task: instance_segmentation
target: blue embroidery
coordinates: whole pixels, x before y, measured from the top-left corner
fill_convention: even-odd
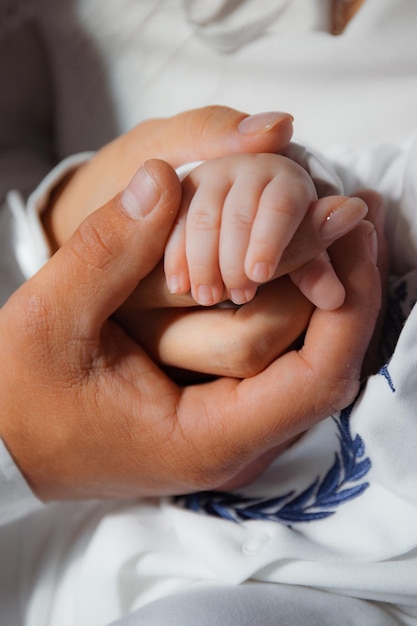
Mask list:
[[[298,522],[311,522],[326,518],[334,514],[337,507],[361,495],[368,488],[369,483],[362,480],[371,469],[371,461],[365,454],[365,447],[363,441],[359,435],[352,436],[349,420],[354,405],[342,410],[338,418],[334,418],[338,431],[339,449],[335,454],[334,462],[323,478],[318,477],[301,494],[291,491],[273,498],[251,498],[228,493],[210,492],[203,492],[177,497],[174,502],[194,512],[204,513],[237,523],[248,520],[265,520],[284,523],[288,525]]]
[[[334,515],[338,507],[361,495],[369,487],[369,483],[363,480],[371,468],[371,459],[367,457],[363,440],[358,434],[352,436],[349,422],[353,407],[352,405],[340,412],[339,418],[334,418],[338,432],[339,448],[335,453],[333,464],[323,477],[318,477],[301,493],[290,491],[276,497],[267,499],[263,497],[247,497],[237,494],[213,492],[202,492],[173,498],[175,503],[197,513],[204,513],[237,523],[248,520],[265,520],[283,523],[290,526],[295,523],[316,521]],[[416,301],[409,296],[409,285],[405,279],[394,284],[388,299],[387,311],[382,335],[383,339],[382,351],[386,364],[380,369],[379,374],[385,377],[391,390],[395,393],[395,386],[388,369],[388,365],[405,322]]]
[[[378,373],[383,376],[385,377],[392,392],[395,393],[396,389],[393,383],[393,381],[391,376],[388,370],[388,364],[386,364],[380,369]]]

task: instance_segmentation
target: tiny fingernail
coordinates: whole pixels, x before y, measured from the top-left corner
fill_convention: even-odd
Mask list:
[[[167,285],[168,289],[171,294],[175,294],[180,293],[181,289],[181,283],[179,278],[177,275],[167,276]]]
[[[358,198],[351,198],[334,209],[327,217],[325,221],[322,225],[320,231],[321,238],[323,242],[329,244],[350,231],[362,220],[364,219],[367,213],[367,207],[365,203]]]
[[[214,299],[213,295],[212,290],[208,285],[199,285],[196,290],[196,294],[195,299],[200,305],[205,306],[210,306],[214,304]]]
[[[125,211],[134,219],[139,219],[149,214],[155,207],[160,197],[160,192],[154,180],[143,165],[136,173],[125,190],[123,192],[120,201]]]
[[[293,116],[288,113],[280,112],[265,112],[252,115],[245,118],[238,124],[238,131],[242,134],[253,134],[267,132],[273,128],[276,125],[285,119],[294,120]]]
[[[372,261],[376,264],[378,259],[378,243],[377,234],[375,230],[375,229],[369,234],[368,239],[368,241],[370,253]]]
[[[238,305],[242,305],[251,301],[254,297],[257,289],[255,285],[244,290],[242,289],[231,289],[229,294],[229,298],[234,304]]]
[[[243,304],[247,301],[245,291],[241,289],[231,289],[230,292],[230,299],[233,303],[238,305]]]
[[[257,262],[254,266],[251,272],[250,279],[257,283],[262,283],[268,281],[271,277],[272,273],[272,269],[269,263],[261,262]]]

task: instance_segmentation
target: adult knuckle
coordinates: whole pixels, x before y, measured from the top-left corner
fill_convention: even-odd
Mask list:
[[[213,130],[217,130],[229,127],[231,118],[234,114],[233,110],[225,106],[219,105],[209,105],[204,107],[195,109],[181,114],[183,122],[183,126],[185,142],[191,145],[200,144],[203,150],[202,157],[204,158],[208,155],[218,154],[221,150],[216,148],[216,143],[213,143]]]
[[[105,270],[112,261],[116,254],[119,243],[119,239],[117,235],[116,231],[108,228],[104,229],[93,219],[88,219],[81,224],[75,234],[72,247],[72,251],[75,257],[84,265],[88,265],[98,270]]]
[[[195,468],[192,478],[192,484],[193,490],[204,491],[214,489],[227,481],[235,472],[235,461],[229,461],[224,457],[220,459],[216,454],[209,454],[199,466]]]
[[[16,319],[20,334],[25,337],[31,339],[34,343],[38,343],[39,339],[42,338],[42,343],[46,345],[45,337],[48,333],[52,333],[55,327],[56,311],[53,305],[42,291],[33,291],[25,297],[24,306],[19,307]]]
[[[261,338],[254,339],[251,335],[243,331],[239,336],[233,335],[229,336],[227,341],[222,346],[222,357],[225,361],[225,366],[230,374],[239,378],[244,378],[255,375],[264,369],[268,362],[267,355],[267,347]]]
[[[265,341],[261,338],[256,342],[247,338],[244,343],[243,356],[240,357],[240,362],[242,377],[246,377],[256,375],[268,365],[270,359],[268,357],[268,346]]]
[[[314,405],[314,414],[319,419],[336,413],[348,406],[354,401],[359,391],[360,386],[359,377],[353,376],[351,377],[348,376],[344,377],[339,377],[332,380],[328,380],[326,385],[322,392],[318,389]]]
[[[360,383],[358,378],[341,378],[336,381],[330,389],[329,400],[331,403],[333,413],[341,410],[353,402],[358,394]]]
[[[186,139],[194,140],[195,139],[204,140],[205,136],[209,133],[209,129],[214,112],[214,106],[208,106],[198,109],[194,109],[186,113],[188,114],[182,114],[184,121]]]
[[[178,484],[183,484],[186,492],[202,491],[212,489],[224,483],[233,473],[237,457],[232,442],[225,444],[226,435],[223,422],[213,415],[212,410],[202,402],[192,409],[198,412],[198,424],[190,429],[188,418],[183,422],[178,413],[173,421],[173,426],[169,440],[169,448],[175,447],[177,451],[176,478]]]
[[[24,354],[25,367],[30,368],[35,364],[36,371],[32,371],[32,378],[38,376],[38,372],[44,372],[43,381],[48,380],[51,388],[54,380],[61,377],[71,359],[66,333],[67,327],[67,321],[63,312],[59,310],[59,305],[49,297],[43,290],[32,289],[29,293],[25,293],[22,299],[18,298],[11,311],[14,319],[6,319],[9,330],[13,337],[12,347],[15,355]]]
[[[224,119],[226,123],[230,116],[230,108],[218,105],[210,105],[194,111],[194,117],[193,122],[197,121],[197,127],[200,128],[200,132],[203,139],[207,136],[211,136],[212,125],[214,121]]]

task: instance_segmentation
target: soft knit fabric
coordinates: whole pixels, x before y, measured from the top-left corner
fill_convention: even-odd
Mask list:
[[[89,157],[89,151],[145,117],[170,114],[195,106],[220,102],[250,111],[280,108],[295,113],[297,134],[316,148],[326,149],[328,159],[298,153],[317,180],[352,194],[365,185],[380,190],[386,202],[387,231],[393,264],[387,321],[383,336],[385,366],[365,383],[355,404],[319,424],[282,455],[258,481],[238,494],[197,494],[188,497],[127,503],[77,503],[43,506],[33,497],[5,447],[0,448],[0,551],[3,556],[1,588],[7,590],[8,602],[0,606],[0,621],[31,626],[101,626],[137,610],[166,610],[165,599],[180,592],[257,583],[297,590],[307,587],[331,596],[332,612],[347,605],[341,596],[351,599],[360,625],[383,614],[380,624],[417,625],[417,498],[416,430],[417,314],[413,306],[417,296],[417,142],[414,134],[417,105],[417,47],[414,30],[417,11],[415,0],[367,0],[341,37],[329,35],[323,2],[254,0],[208,3],[197,0],[75,0],[62,3],[44,0],[43,10],[33,15],[36,31],[49,63],[47,75],[53,95],[54,130],[52,155],[37,138],[42,156],[10,153],[2,142],[0,184],[19,190],[8,194],[0,215],[10,244],[0,252],[4,297],[48,258],[48,247],[38,220],[52,188],[68,170]],[[79,152],[52,172],[27,200],[29,181],[37,179],[48,163]],[[12,86],[23,95],[29,77],[22,73]],[[20,99],[32,112],[33,104],[22,95]],[[12,31],[32,38],[34,31]]]

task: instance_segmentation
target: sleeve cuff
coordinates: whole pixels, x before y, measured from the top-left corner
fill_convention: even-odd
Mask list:
[[[319,198],[332,195],[344,195],[344,187],[341,179],[329,160],[324,156],[309,147],[295,141],[290,143],[282,153],[283,155],[299,164],[302,168],[306,170],[311,177],[316,188],[317,194]],[[181,181],[196,167],[204,161],[197,161],[185,164],[175,170]]]
[[[4,525],[23,517],[45,506],[33,493],[14,462],[2,440],[0,438],[0,525]]]
[[[13,218],[14,224],[14,246],[16,258],[23,275],[27,279],[37,272],[50,257],[50,248],[40,217],[47,206],[52,191],[63,179],[70,172],[93,157],[93,152],[86,152],[68,157],[56,166],[43,180],[25,202],[21,194],[14,190],[7,194],[6,202]]]
[[[308,172],[311,177],[316,188],[318,198],[334,195],[345,195],[344,185],[330,161],[324,156],[311,148],[310,146],[294,141],[289,144],[282,154],[297,163]]]

